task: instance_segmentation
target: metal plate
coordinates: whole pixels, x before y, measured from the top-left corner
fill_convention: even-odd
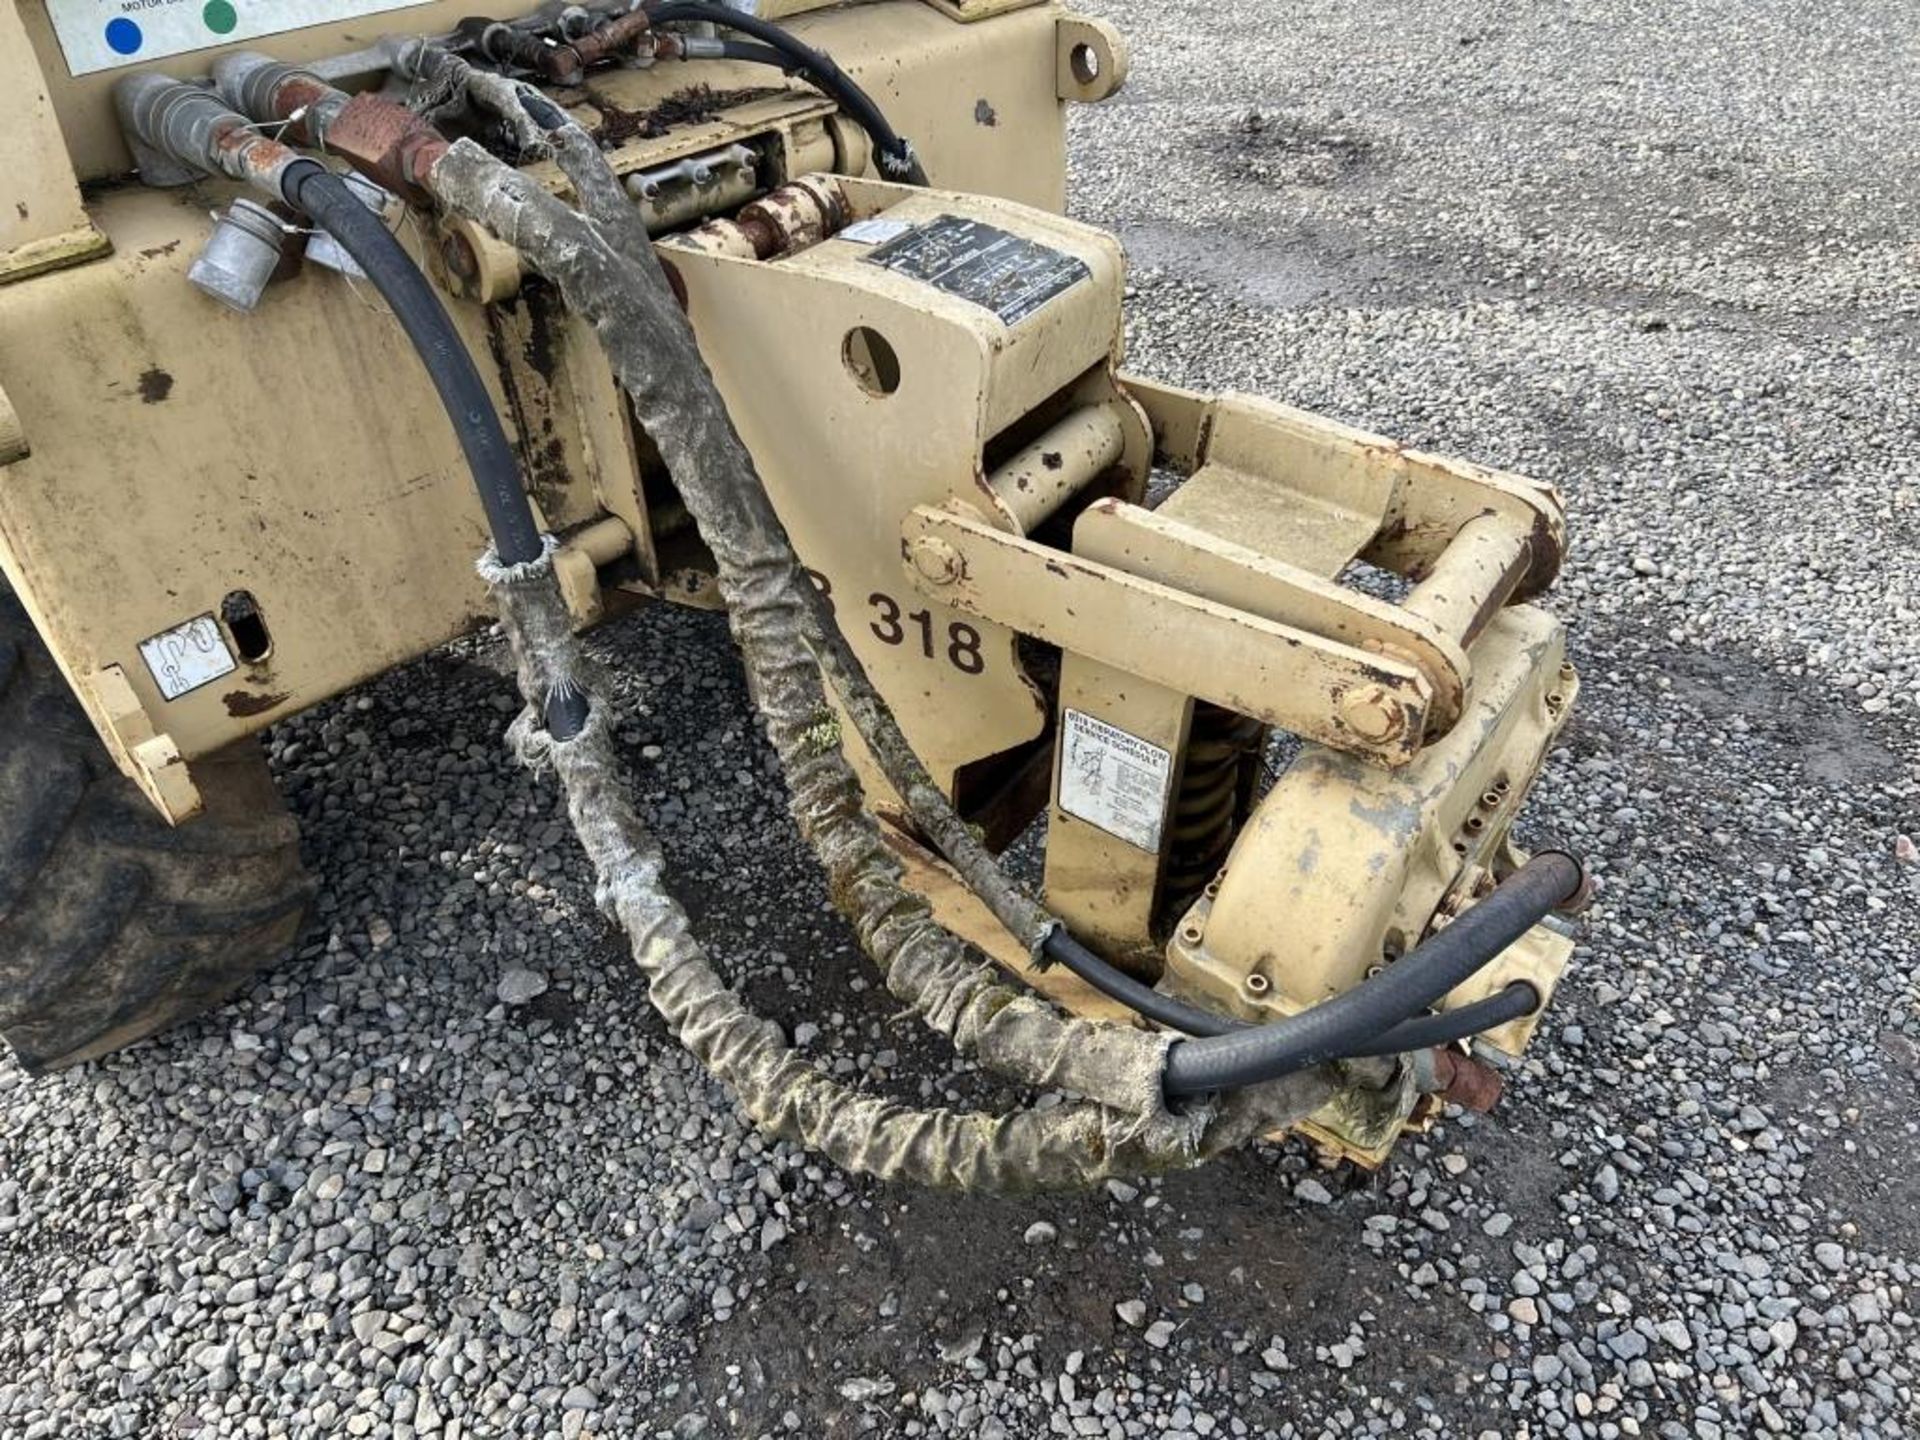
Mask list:
[[[171,701],[231,673],[238,667],[212,614],[205,614],[139,643],[140,654],[164,699]]]
[[[1091,276],[1087,266],[1078,258],[975,220],[944,214],[865,256],[866,262],[924,282],[990,311],[1009,327],[1030,316],[1055,297]]]

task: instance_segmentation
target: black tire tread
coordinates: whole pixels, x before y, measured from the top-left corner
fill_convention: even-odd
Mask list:
[[[104,1055],[216,1005],[296,942],[315,887],[299,858],[297,827],[274,787],[258,743],[248,740],[194,764],[194,775],[207,807],[202,817],[177,828],[168,825],[112,763],[17,600],[0,584],[0,1032],[30,1073]]]

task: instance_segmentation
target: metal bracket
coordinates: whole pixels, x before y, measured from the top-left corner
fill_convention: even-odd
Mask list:
[[[958,561],[934,577],[910,563],[903,567],[910,581],[932,598],[1026,634],[1334,748],[1392,766],[1407,763],[1420,747],[1433,692],[1419,666],[1303,630],[1281,618],[1250,611],[1013,536],[950,510],[919,505],[904,522],[904,554],[923,541],[943,543]],[[1363,709],[1368,723],[1354,722]]]
[[[85,686],[95,704],[94,711],[100,732],[120,769],[133,780],[170,825],[178,825],[202,813],[203,800],[172,737],[157,731],[119,665],[108,665],[86,677]]]
[[[1130,69],[1130,50],[1120,30],[1105,21],[1070,15],[1059,18],[1056,28],[1056,90],[1062,100],[1080,103],[1096,103],[1109,98],[1122,88]]]

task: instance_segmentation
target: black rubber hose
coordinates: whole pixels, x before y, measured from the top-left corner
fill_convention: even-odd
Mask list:
[[[1250,1022],[1206,1010],[1159,991],[1110,964],[1069,935],[1062,926],[1051,933],[1044,947],[1048,958],[1147,1019],[1192,1036],[1220,1035],[1257,1028]],[[1532,983],[1516,980],[1492,996],[1446,1012],[1407,1019],[1336,1058],[1399,1054],[1457,1042],[1536,1011],[1542,1001]]]
[[[791,73],[804,74],[804,67],[800,62],[769,45],[753,41],[724,40],[719,42],[721,58],[776,67]]]
[[[1360,1058],[1411,1053],[1468,1040],[1488,1030],[1535,1013],[1543,1002],[1533,983],[1516,979],[1492,995],[1445,1012],[1422,1015],[1400,1022],[1370,1041],[1345,1051],[1340,1058]]]
[[[544,555],[544,543],[521,480],[518,460],[471,356],[430,284],[401,244],[339,178],[314,161],[302,161],[289,166],[281,182],[285,199],[308,216],[352,257],[386,301],[428,371],[469,466],[499,560],[506,565],[526,564]],[[568,689],[548,696],[546,720],[549,731],[560,739],[578,735],[587,718],[586,696]]]
[[[1579,861],[1558,851],[1538,854],[1450,924],[1372,978],[1297,1015],[1262,1026],[1176,1042],[1168,1051],[1162,1088],[1169,1099],[1242,1088],[1338,1058],[1363,1053],[1361,1047],[1380,1044],[1387,1031],[1417,1016],[1490,962],[1548,913],[1577,896],[1585,878]]]
[[[1246,1022],[1201,1009],[1151,987],[1103,959],[1069,934],[1064,926],[1056,925],[1042,945],[1046,959],[1059,964],[1104,994],[1146,1018],[1189,1035],[1210,1036],[1253,1027]]]
[[[655,24],[692,21],[706,23],[750,37],[783,56],[782,67],[798,73],[830,96],[870,135],[879,157],[879,167],[884,177],[924,187],[929,181],[910,143],[896,132],[872,97],[825,52],[809,46],[780,26],[725,6],[690,0],[668,0],[649,10]]]

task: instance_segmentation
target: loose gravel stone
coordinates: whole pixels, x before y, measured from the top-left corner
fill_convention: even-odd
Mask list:
[[[1581,850],[1601,888],[1542,1030],[1487,1117],[1449,1112],[1366,1182],[1322,1170],[1295,1141],[1043,1204],[866,1184],[756,1132],[659,1024],[599,912],[552,785],[510,764],[499,738],[515,707],[497,638],[480,635],[278,726],[265,739],[322,889],[299,950],[207,1019],[108,1059],[37,1080],[0,1061],[0,1433],[9,1436],[804,1436],[1277,1440],[1451,1434],[1895,1440],[1916,1412],[1920,1076],[1920,564],[1920,421],[1911,88],[1887,80],[1920,41],[1920,11],[1892,0],[1820,13],[1779,0],[1287,7],[1207,0],[1081,0],[1131,33],[1134,72],[1112,103],[1071,112],[1074,212],[1114,230],[1128,250],[1127,366],[1205,392],[1244,390],[1562,487],[1575,548],[1549,603],[1567,619],[1582,692],[1520,822],[1519,843]],[[633,792],[722,971],[835,1076],[901,1102],[996,1110],[1019,1096],[903,1019],[851,943],[797,839],[718,617],[655,605],[592,632],[588,644],[616,675]],[[996,94],[933,97],[991,140]],[[936,158],[950,147],[919,109],[908,127]]]

